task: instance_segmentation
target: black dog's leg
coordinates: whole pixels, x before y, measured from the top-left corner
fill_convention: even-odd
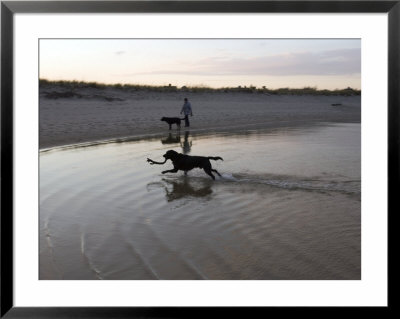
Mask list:
[[[174,167],[174,169],[162,171],[162,174],[169,173],[167,172],[176,173],[178,172],[178,169],[175,169]]]
[[[204,171],[210,176],[211,176],[212,179],[215,180],[215,176],[212,174],[211,169],[207,168],[204,168]]]
[[[169,124],[169,130],[171,130],[172,124]]]
[[[216,173],[221,177],[221,175],[216,169],[212,169],[212,171]]]

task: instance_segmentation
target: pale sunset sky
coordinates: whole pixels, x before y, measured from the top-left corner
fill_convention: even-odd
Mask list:
[[[227,87],[248,86],[266,87],[271,89],[287,87],[294,88],[302,88],[308,86],[324,89],[361,88],[361,39],[164,39],[160,40],[148,39],[41,39],[39,52],[40,66],[40,78],[50,80],[70,80],[96,82],[110,84],[128,84],[192,86]]]

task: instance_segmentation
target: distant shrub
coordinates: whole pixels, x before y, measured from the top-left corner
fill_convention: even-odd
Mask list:
[[[50,81],[46,79],[39,79],[39,87],[54,86],[59,86],[71,90],[79,88],[85,88],[102,89],[111,88],[126,91],[140,91],[163,92],[182,92],[205,93],[253,93],[273,95],[319,95],[334,96],[338,95],[347,96],[361,95],[361,90],[358,90],[348,87],[344,89],[326,90],[328,89],[319,90],[315,87],[293,88],[288,87],[275,89],[270,89],[265,86],[258,88],[252,85],[248,86],[227,87],[217,88],[212,88],[202,84],[193,86],[186,86],[178,87],[171,84],[167,86],[158,86],[135,84],[106,84],[95,82],[71,81]]]
[[[82,95],[75,93],[71,91],[67,91],[65,92],[49,92],[45,94],[45,97],[49,99],[70,98],[74,97],[81,98],[82,96]]]

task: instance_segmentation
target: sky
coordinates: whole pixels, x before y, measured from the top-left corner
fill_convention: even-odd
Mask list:
[[[118,83],[127,84],[193,86],[221,87],[254,86],[274,89],[288,87],[292,88],[315,87],[319,89],[340,89],[349,87],[361,89],[361,39],[355,39],[41,39],[39,45],[39,71],[41,79],[54,80],[73,80],[114,84]]]

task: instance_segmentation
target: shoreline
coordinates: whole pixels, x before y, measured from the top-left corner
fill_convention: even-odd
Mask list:
[[[161,139],[169,136],[170,135],[184,137],[188,132],[191,137],[198,137],[196,138],[206,137],[212,135],[221,135],[225,134],[230,135],[240,135],[247,134],[252,131],[269,130],[273,131],[278,130],[286,130],[303,127],[308,127],[327,126],[336,124],[353,123],[361,123],[359,122],[321,122],[313,123],[306,122],[292,123],[284,125],[283,122],[276,125],[271,125],[267,127],[257,123],[245,125],[220,128],[208,128],[191,130],[189,129],[174,130],[163,132],[158,132],[150,134],[112,137],[95,140],[88,140],[77,143],[59,144],[44,146],[39,148],[39,153],[44,153],[57,150],[63,150],[88,147],[114,143],[122,143],[144,141],[152,141]]]
[[[121,92],[117,90],[81,89],[75,90],[82,98],[73,97],[48,98],[48,92],[41,89],[39,103],[39,149],[43,150],[72,145],[78,145],[102,143],[113,141],[158,138],[179,133],[175,124],[170,131],[168,125],[160,120],[163,116],[175,117],[179,115],[184,95],[180,93],[164,93],[154,92],[147,94],[140,92]],[[189,129],[185,130],[182,123],[180,134],[188,131],[192,134],[201,134],[205,132],[231,132],[255,129],[273,129],[306,125],[314,125],[320,123],[361,123],[361,96],[295,96],[291,95],[271,96],[257,94],[235,93],[192,93],[187,96],[192,104],[194,116],[190,118],[191,125]]]

